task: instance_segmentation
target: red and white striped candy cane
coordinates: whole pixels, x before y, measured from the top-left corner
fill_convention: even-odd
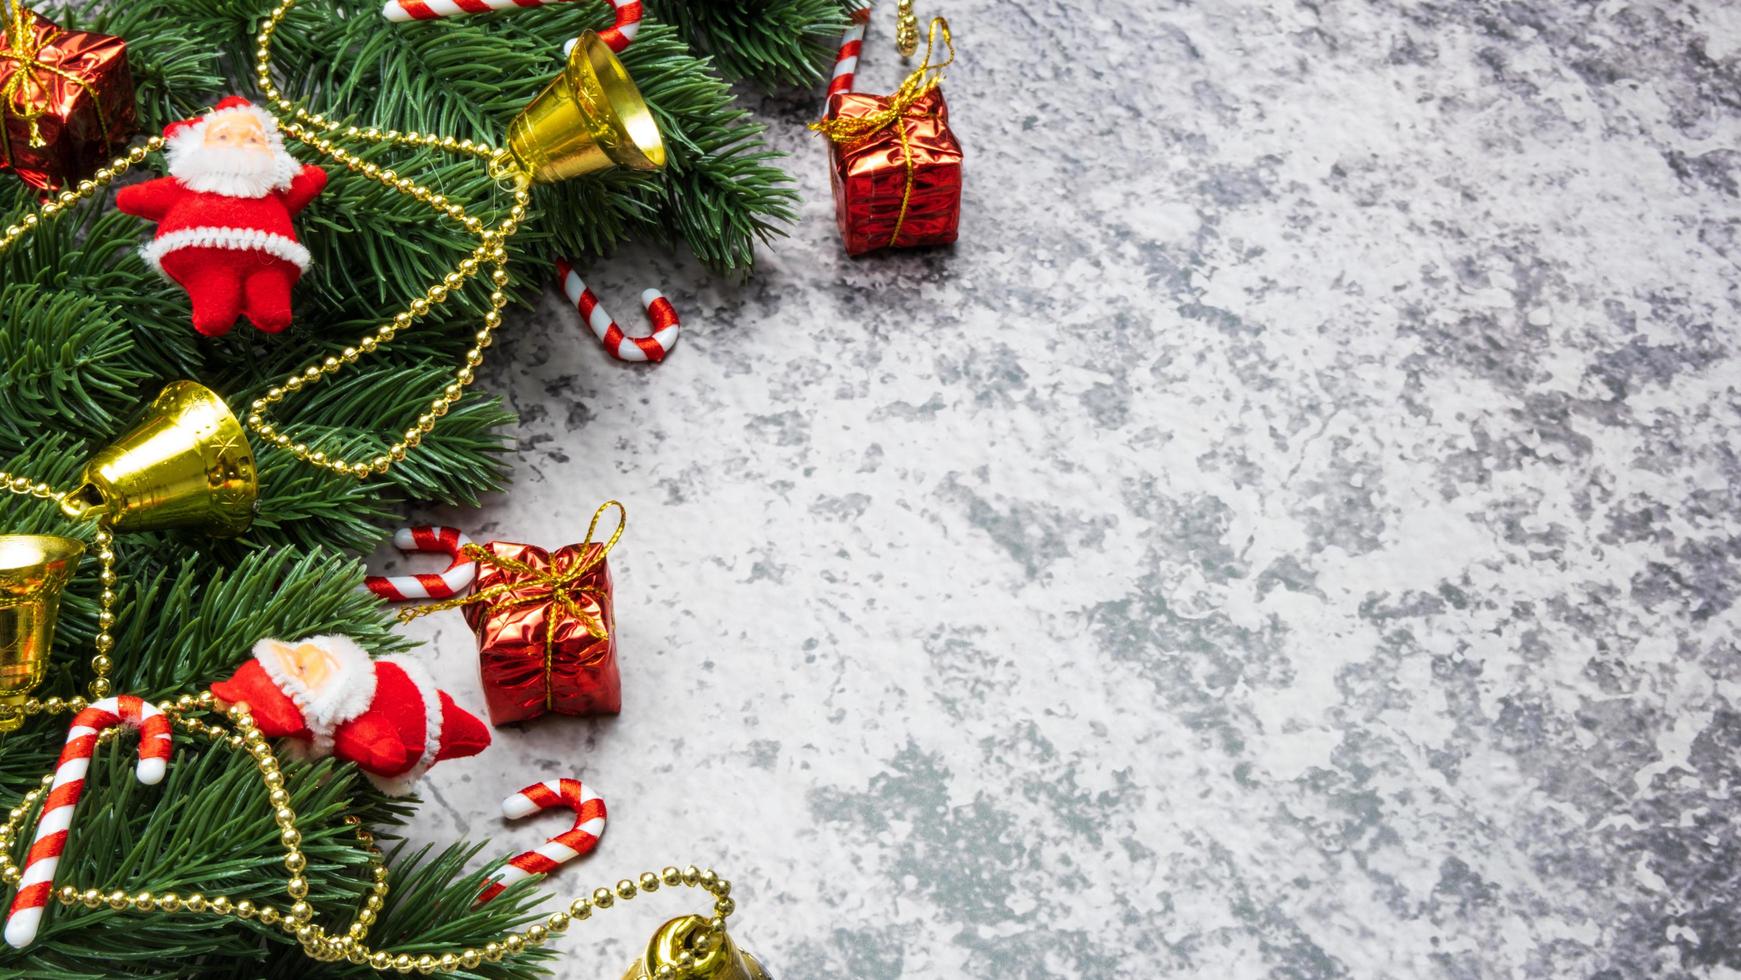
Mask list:
[[[513,10],[572,0],[387,0],[382,12],[385,18],[394,22],[437,19],[506,10]],[[630,44],[639,28],[643,13],[641,0],[609,0],[615,11],[615,24],[599,33],[601,40],[615,52],[620,52]]]
[[[670,302],[654,289],[644,290],[641,299],[653,328],[652,334],[646,337],[629,337],[600,305],[596,296],[578,275],[567,260],[557,260],[558,280],[568,298],[577,308],[606,350],[616,359],[633,362],[661,362],[678,341],[681,327],[678,315]]]
[[[566,862],[588,854],[597,847],[606,822],[606,809],[604,799],[585,787],[579,780],[563,778],[536,783],[506,798],[501,808],[505,819],[516,819],[540,811],[559,808],[570,808],[576,815],[574,826],[534,849],[515,856],[499,871],[499,877],[484,888],[477,900],[479,904],[489,901],[511,885],[534,874],[549,874]]]
[[[368,590],[390,602],[425,599],[445,599],[459,594],[470,588],[476,578],[477,562],[464,554],[464,549],[472,540],[458,529],[450,527],[420,526],[400,529],[395,533],[394,544],[401,552],[446,554],[453,559],[450,565],[440,573],[428,573],[393,576],[367,576],[364,583]]]
[[[850,92],[853,88],[856,70],[871,11],[868,7],[854,11],[849,25],[842,38],[835,63],[832,77],[825,98],[830,98],[838,93]]]
[[[169,718],[156,707],[134,695],[121,695],[96,701],[74,717],[29,850],[4,931],[5,941],[15,948],[24,948],[36,938],[45,907],[50,899],[59,859],[65,848],[74,811],[84,788],[85,779],[101,730],[123,724],[140,731],[136,776],[141,783],[151,785],[162,781],[171,752],[171,727]]]

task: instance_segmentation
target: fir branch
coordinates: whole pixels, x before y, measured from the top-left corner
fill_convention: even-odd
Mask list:
[[[541,917],[530,908],[541,895],[528,887],[513,887],[481,906],[474,903],[485,882],[503,863],[499,860],[467,873],[466,866],[474,863],[485,844],[454,843],[436,853],[426,846],[407,856],[398,848],[389,855],[394,874],[392,890],[371,934],[371,946],[409,955],[458,953],[482,936],[498,936],[520,929]],[[506,980],[525,980],[545,974],[545,965],[559,953],[555,950],[537,946],[515,956],[451,975]],[[273,977],[309,977],[308,964],[298,956],[279,963]],[[327,976],[371,977],[376,975],[365,967],[343,964],[328,968]]]
[[[248,553],[234,567],[213,572],[209,562],[186,562],[167,575],[160,588],[152,590],[150,606],[135,603],[123,614],[113,660],[116,687],[154,699],[204,687],[250,657],[253,644],[265,637],[294,641],[318,634],[343,633],[376,654],[404,651],[409,645],[393,628],[378,599],[360,588],[361,565],[316,550],[298,555],[286,549]]]
[[[135,402],[135,388],[151,375],[135,356],[132,331],[114,308],[81,292],[48,289],[27,281],[0,286],[0,374],[6,381],[0,388],[0,446],[16,452],[40,437],[40,418],[65,418],[68,430],[93,438],[112,432]]]
[[[162,129],[168,122],[191,116],[216,99],[225,82],[220,73],[216,31],[197,29],[161,30],[162,12],[152,3],[111,3],[103,5],[92,19],[90,29],[128,39],[128,64],[134,81],[139,125],[142,132],[153,133]]]
[[[752,80],[764,86],[791,85],[815,85],[832,63],[851,11],[864,5],[860,0],[741,0],[735,3],[719,3],[714,0],[648,0],[648,6],[661,19],[675,26],[696,50],[709,55],[726,78]]]

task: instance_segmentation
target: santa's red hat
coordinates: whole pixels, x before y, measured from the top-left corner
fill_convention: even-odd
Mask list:
[[[163,135],[165,139],[172,139],[190,129],[223,114],[240,111],[254,115],[260,119],[269,132],[276,126],[276,121],[273,117],[244,97],[231,95],[224,98],[217,103],[208,112],[197,118],[173,121],[164,128]]]
[[[292,645],[269,639],[255,645],[254,656],[228,680],[212,684],[212,692],[225,703],[247,703],[258,726],[266,735],[299,740],[305,753],[316,758],[331,754],[356,763],[383,791],[402,793],[436,761],[475,755],[490,744],[489,731],[477,717],[458,707],[447,693],[438,689],[419,663],[394,656],[372,661],[356,642],[344,636],[318,636]],[[327,671],[316,689],[290,666],[285,654],[305,645],[317,647],[326,657]]]

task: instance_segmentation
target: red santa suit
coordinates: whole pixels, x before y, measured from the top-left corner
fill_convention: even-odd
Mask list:
[[[293,749],[308,759],[331,755],[353,762],[386,793],[402,794],[437,761],[474,755],[490,745],[489,731],[477,717],[458,707],[447,693],[438,689],[421,664],[395,656],[373,660],[350,638],[330,634],[290,644],[267,638],[254,645],[255,658],[242,665],[229,680],[213,684],[211,690],[225,704],[246,703],[264,735],[290,739]]]
[[[291,219],[324,189],[328,174],[318,166],[300,164],[285,151],[275,118],[240,97],[228,97],[201,119],[173,123],[165,129],[170,176],[124,188],[117,194],[116,205],[123,212],[158,222],[155,239],[140,251],[145,261],[189,292],[194,329],[206,336],[223,335],[244,314],[258,329],[275,334],[292,322],[291,288],[311,262],[308,250],[298,241]],[[204,145],[206,125],[224,114],[249,113],[260,119],[272,159],[270,172],[246,175],[215,173],[199,164],[213,151]]]

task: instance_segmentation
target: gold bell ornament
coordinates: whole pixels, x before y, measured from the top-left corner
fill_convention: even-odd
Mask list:
[[[622,980],[645,980],[674,974],[686,980],[770,980],[770,976],[753,955],[739,949],[726,931],[709,929],[708,920],[696,915],[689,915],[669,921],[654,934],[643,957],[632,965]],[[661,975],[660,970],[668,967],[667,973]]]
[[[510,124],[507,135],[507,150],[512,162],[509,172],[518,171],[534,182],[548,183],[618,167],[643,171],[659,170],[665,164],[666,154],[659,128],[640,91],[621,62],[596,32],[587,31],[570,47],[564,69]]]
[[[67,538],[42,535],[0,535],[0,704],[13,709],[0,714],[0,732],[11,732],[23,725],[24,713],[17,709],[44,679],[57,620],[61,594],[74,572],[85,549],[84,543]]]
[[[144,422],[95,455],[85,467],[81,485],[61,498],[62,512],[76,520],[95,518],[115,531],[139,531],[197,527],[216,537],[233,537],[245,531],[253,520],[258,492],[256,464],[241,424],[218,395],[195,382],[183,381],[167,385],[151,405]]]

